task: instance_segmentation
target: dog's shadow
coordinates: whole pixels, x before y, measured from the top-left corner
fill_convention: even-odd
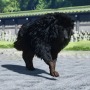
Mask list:
[[[51,80],[57,80],[55,78],[51,77],[51,78],[44,76],[42,76],[43,72],[44,74],[48,74],[48,75],[50,74],[45,71],[40,69],[35,68],[35,70],[34,71],[30,71],[25,68],[24,66],[17,65],[5,64],[7,65],[2,65],[3,68],[7,68],[7,69],[12,71],[15,72],[22,74],[34,76],[39,77],[45,78]]]

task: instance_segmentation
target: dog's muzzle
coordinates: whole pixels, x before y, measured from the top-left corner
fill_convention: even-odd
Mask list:
[[[71,35],[75,34],[74,33],[72,29],[70,32],[69,34],[67,30],[64,30],[64,35],[65,39],[67,39],[71,37]]]

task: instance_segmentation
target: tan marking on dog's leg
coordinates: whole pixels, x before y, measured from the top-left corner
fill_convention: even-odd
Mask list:
[[[56,71],[55,70],[56,65],[56,61],[50,61],[49,64],[50,74],[54,77],[58,77],[59,75],[60,74]]]

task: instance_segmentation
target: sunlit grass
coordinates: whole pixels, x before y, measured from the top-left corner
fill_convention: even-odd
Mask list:
[[[70,42],[66,48],[63,50],[75,50],[78,51],[76,50],[80,51],[78,50],[85,51],[90,51],[90,41],[81,41],[77,42]]]
[[[64,48],[64,50],[68,50],[81,51],[90,51],[90,41],[80,41],[78,42],[70,42],[67,47]],[[13,42],[5,41],[0,41],[0,48],[13,48]]]
[[[0,41],[0,48],[13,48],[13,42],[5,41]]]

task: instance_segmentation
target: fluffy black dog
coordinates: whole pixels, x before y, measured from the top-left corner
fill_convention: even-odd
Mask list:
[[[24,60],[26,64],[26,68],[30,70],[34,70],[33,64],[33,60],[32,62],[34,55],[35,55],[40,58],[44,60],[47,65],[49,65],[50,73],[51,75],[56,77],[59,76],[58,72],[55,71],[56,61],[58,54],[69,42],[72,34],[74,25],[74,21],[67,15],[63,13],[55,13],[51,14],[48,14],[44,15],[40,18],[34,21],[35,22],[30,22],[23,24],[18,33],[18,36],[16,42],[14,43],[14,47],[18,50],[19,50],[23,51],[23,55],[22,55]]]

